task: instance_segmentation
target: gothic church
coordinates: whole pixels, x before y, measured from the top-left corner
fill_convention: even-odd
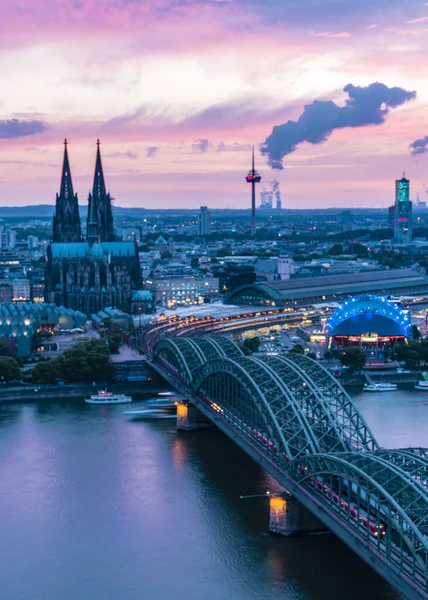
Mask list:
[[[48,249],[45,282],[45,296],[47,301],[91,315],[109,306],[116,307],[126,307],[134,290],[138,289],[141,279],[137,247],[135,242],[117,242],[114,235],[111,196],[106,190],[101,158],[100,145],[98,140],[93,187],[88,199],[88,208],[85,240],[82,233],[77,194],[73,190],[66,139],[64,145],[64,156],[60,190],[56,197],[55,212],[53,219],[52,241]]]

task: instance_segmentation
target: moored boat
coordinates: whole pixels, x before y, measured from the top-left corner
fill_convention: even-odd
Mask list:
[[[396,391],[397,389],[397,385],[392,383],[366,383],[363,388],[363,391],[372,392],[385,392]]]
[[[128,403],[132,402],[132,397],[128,396],[124,394],[114,394],[105,390],[99,390],[98,394],[89,396],[91,397],[84,400],[89,404],[119,404]]]
[[[415,390],[426,391],[428,391],[428,381],[419,381],[414,387]]]

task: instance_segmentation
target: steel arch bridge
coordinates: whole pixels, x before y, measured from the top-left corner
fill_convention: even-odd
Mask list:
[[[346,392],[335,379],[322,365],[302,355],[246,357],[235,343],[225,337],[164,338],[150,348],[147,357],[150,364],[210,419],[281,483],[304,505],[377,571],[409,599],[428,599],[428,449],[385,450],[380,448],[372,432]]]

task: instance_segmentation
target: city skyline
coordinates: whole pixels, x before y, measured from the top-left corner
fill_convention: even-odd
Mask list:
[[[277,3],[254,0],[244,5],[235,1],[139,1],[118,3],[111,0],[65,1],[60,11],[50,0],[24,1],[19,7],[5,6],[1,52],[4,82],[0,123],[0,205],[54,204],[60,181],[63,138],[67,136],[74,186],[81,203],[91,186],[96,139],[101,138],[106,184],[119,206],[142,206],[148,208],[249,208],[249,196],[244,177],[251,165],[251,145],[256,146],[256,166],[264,183],[279,180],[284,208],[361,207],[388,207],[394,200],[394,183],[404,169],[412,182],[412,197],[424,196],[428,124],[424,127],[428,90],[424,57],[428,27],[428,6],[423,2],[360,2],[358,6],[332,0],[315,10],[309,1]],[[272,169],[260,148],[271,137],[273,128],[290,122],[286,134],[303,124],[307,128],[284,146],[297,145],[282,158],[284,170]],[[328,109],[328,126],[314,132],[307,126],[311,110]],[[374,106],[366,112],[368,91],[376,81],[387,89],[388,99],[377,95]],[[365,91],[363,112],[355,105]],[[391,93],[397,88],[401,98]]]

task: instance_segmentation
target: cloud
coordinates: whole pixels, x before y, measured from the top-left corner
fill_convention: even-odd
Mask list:
[[[347,38],[351,37],[351,33],[345,31],[343,32],[335,33],[327,32],[313,33],[314,37],[338,38]]]
[[[159,146],[153,146],[155,145],[147,147],[146,152],[147,157],[149,158],[154,157],[157,153],[159,149]]]
[[[23,121],[16,119],[10,119],[8,120],[0,120],[0,139],[7,139],[16,138],[33,135],[46,131],[48,128],[47,124],[42,121],[35,120]]]
[[[409,146],[412,155],[416,155],[425,154],[428,150],[428,136],[424,136],[426,137],[420,138],[412,142]]]
[[[389,88],[382,83],[376,82],[366,87],[361,87],[348,84],[343,90],[349,95],[344,106],[340,107],[332,101],[316,100],[310,104],[305,106],[303,112],[297,121],[290,121],[274,127],[272,133],[261,146],[262,153],[268,156],[269,165],[273,168],[283,169],[283,158],[296,150],[297,146],[303,142],[308,142],[312,144],[320,144],[326,141],[335,129],[363,127],[367,125],[379,125],[383,123],[391,109],[401,105],[415,98],[417,92],[410,92],[398,87]]]
[[[208,149],[212,147],[213,145],[211,141],[205,138],[199,138],[192,143],[192,148],[194,152],[199,152],[204,153],[208,151]]]
[[[406,21],[406,23],[410,24],[414,24],[426,21],[428,20],[428,16],[423,17],[417,18],[410,20]]]

